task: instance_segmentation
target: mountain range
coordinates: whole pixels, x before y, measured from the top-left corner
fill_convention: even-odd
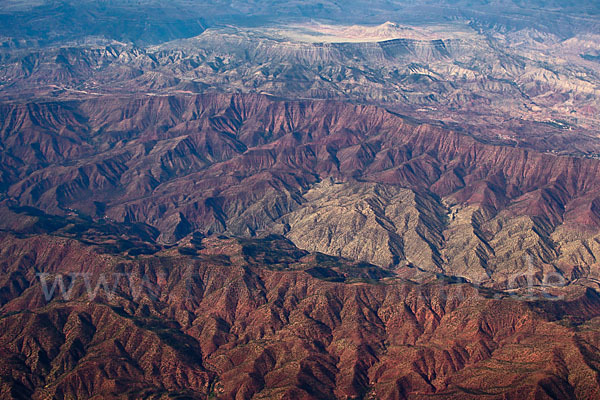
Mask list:
[[[16,47],[8,40],[0,54],[0,99],[20,103],[43,99],[49,101],[92,98],[107,95],[167,95],[219,93],[258,93],[289,99],[332,99],[380,106],[407,117],[471,135],[491,143],[525,147],[546,152],[594,157],[600,154],[597,133],[599,127],[597,98],[600,79],[600,65],[595,58],[600,54],[599,37],[594,30],[564,39],[555,34],[529,29],[506,32],[484,28],[472,21],[461,21],[456,23],[413,27],[392,23],[371,27],[351,26],[339,29],[327,24],[302,24],[245,28],[232,27],[210,28],[198,36],[150,46],[142,46],[92,37],[82,43],[38,48]],[[355,35],[365,28],[368,36]]]
[[[0,397],[8,399],[588,399],[600,397],[600,102],[600,10],[596,4],[576,0],[340,1],[101,1],[9,0],[0,5],[0,355]]]

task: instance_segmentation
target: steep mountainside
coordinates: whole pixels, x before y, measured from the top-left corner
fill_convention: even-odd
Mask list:
[[[0,347],[4,361],[0,371],[0,395],[5,399],[86,398],[158,399],[173,398],[258,398],[307,399],[320,398],[453,399],[594,398],[600,395],[598,358],[600,298],[595,290],[576,285],[563,290],[561,300],[523,301],[516,297],[459,283],[431,278],[416,284],[374,266],[302,251],[279,235],[256,240],[193,236],[173,247],[154,250],[153,255],[133,255],[105,245],[106,235],[91,240],[92,232],[105,226],[72,218],[48,220],[47,216],[4,211],[2,221],[11,221],[12,233],[0,233]],[[132,228],[115,226],[116,231]]]
[[[371,262],[386,267],[418,269],[465,277],[471,281],[504,287],[530,264],[539,282],[548,271],[558,271],[567,281],[596,276],[600,225],[600,161],[538,153],[513,147],[484,144],[468,136],[409,121],[379,108],[326,101],[281,101],[258,95],[208,95],[202,96],[143,97],[136,100],[113,98],[63,103],[34,103],[23,105],[3,105],[0,132],[3,146],[2,183],[7,204],[35,207],[50,213],[64,215],[77,211],[95,218],[145,224],[158,230],[160,243],[173,243],[195,231],[251,237],[277,231],[293,240],[299,247]]]

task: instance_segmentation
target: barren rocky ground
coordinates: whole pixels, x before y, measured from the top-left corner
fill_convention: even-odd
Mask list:
[[[10,399],[275,399],[591,399],[600,397],[600,119],[599,10],[597,5],[581,1],[382,1],[316,2],[154,1],[64,2],[12,0],[0,4],[0,356],[0,397]]]

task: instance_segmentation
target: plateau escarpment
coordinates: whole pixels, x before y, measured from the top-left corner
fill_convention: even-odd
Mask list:
[[[325,25],[279,24],[250,28],[222,27],[209,29],[198,36],[149,46],[128,44],[107,40],[82,44],[67,44],[50,47],[0,50],[0,98],[21,103],[35,99],[61,100],[86,99],[113,94],[126,96],[151,94],[158,95],[199,94],[217,91],[232,93],[264,93],[291,99],[332,99],[379,105],[419,120],[460,130],[490,142],[521,146],[542,151],[593,156],[600,154],[598,107],[596,100],[599,94],[600,68],[594,57],[600,50],[598,37],[594,30],[566,37],[530,28],[505,31],[500,26],[489,28],[470,20],[451,24],[410,26],[388,23],[378,27],[365,26],[347,27]],[[369,31],[375,35],[376,39],[368,39]]]
[[[523,271],[530,259],[535,273],[556,269],[569,281],[596,274],[599,226],[600,162],[594,159],[559,156],[506,146],[488,145],[467,136],[424,124],[416,124],[380,108],[329,101],[284,101],[258,95],[216,95],[145,97],[132,100],[117,97],[64,103],[35,103],[24,105],[3,104],[0,131],[6,162],[1,169],[7,204],[27,206],[62,215],[78,211],[96,218],[149,225],[160,231],[159,242],[172,243],[195,231],[252,237],[274,232],[286,235],[301,247],[396,268],[415,267],[506,287],[512,275]]]

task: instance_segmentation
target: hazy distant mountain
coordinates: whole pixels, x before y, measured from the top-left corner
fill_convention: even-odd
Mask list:
[[[18,46],[53,44],[70,41],[80,41],[87,37],[98,37],[126,42],[142,44],[158,43],[179,38],[195,36],[201,33],[205,27],[205,23],[200,14],[190,9],[181,9],[175,4],[168,2],[106,1],[47,1],[30,4],[20,1],[18,7],[10,3],[0,8],[0,36],[12,41]]]
[[[100,1],[44,0],[24,1],[12,0],[0,5],[0,35],[19,41],[32,41],[36,43],[54,43],[58,41],[79,40],[86,36],[99,36],[116,40],[141,44],[158,43],[170,40],[199,35],[207,23],[211,25],[230,24],[251,26],[268,22],[315,19],[339,23],[367,23],[378,24],[390,20],[407,23],[425,23],[451,21],[458,19],[471,20],[478,24],[514,29],[530,27],[564,36],[598,29],[597,17],[600,12],[600,4],[588,1],[520,1],[516,0],[476,1],[463,0],[429,1],[352,0],[343,2],[330,0],[290,1],[259,0],[245,2],[235,1],[221,1],[177,0],[166,2],[154,0],[116,0]]]

